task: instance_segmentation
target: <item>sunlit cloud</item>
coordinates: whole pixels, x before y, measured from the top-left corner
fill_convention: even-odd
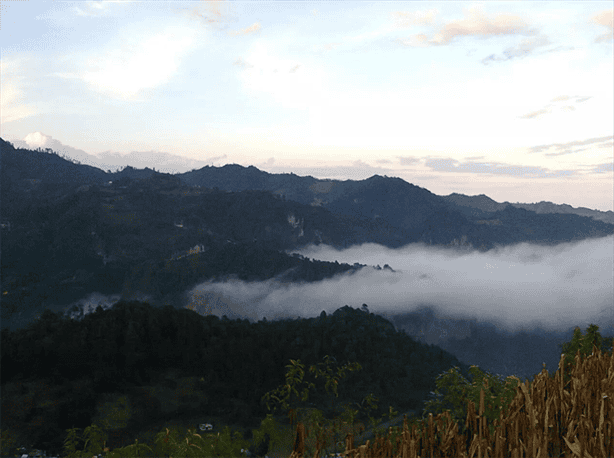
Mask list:
[[[279,57],[267,41],[258,41],[252,47],[249,53],[245,58],[241,58],[238,64],[244,68],[240,76],[245,88],[254,95],[266,95],[282,106],[301,109],[306,109],[322,98],[321,92],[323,73],[321,69],[293,59]]]
[[[539,110],[527,113],[527,114],[520,117],[522,119],[531,119],[540,117],[546,114],[551,113],[552,110],[545,108],[540,110]]]
[[[607,33],[600,35],[595,38],[595,42],[611,42],[614,38],[614,10],[605,10],[591,17],[591,22],[599,25],[604,26],[609,29]]]
[[[40,132],[35,132],[27,135],[24,140],[30,148],[35,149],[39,148],[43,148],[48,145],[50,145],[53,140],[51,136],[44,134]]]
[[[238,31],[229,33],[232,36],[243,36],[253,34],[261,30],[262,26],[258,23],[254,23],[254,24]]]
[[[218,27],[227,22],[230,12],[231,3],[226,0],[200,0],[194,3],[190,2],[191,6],[196,3],[196,5],[182,11],[189,17],[195,19],[208,26],[214,26]]]
[[[425,46],[446,45],[452,42],[455,38],[471,36],[480,37],[491,37],[505,35],[534,34],[535,32],[520,16],[509,14],[499,14],[491,18],[481,11],[481,8],[476,6],[465,10],[465,19],[448,22],[429,38],[424,34],[418,34],[413,36],[408,39],[399,39],[396,41],[405,46]],[[423,17],[428,18],[434,16],[434,12]],[[421,23],[427,23],[425,18]],[[413,18],[414,22],[419,19]]]
[[[409,12],[401,11],[390,13],[394,20],[397,28],[405,28],[417,25],[431,24],[439,13],[439,9],[430,9],[428,10],[422,10]]]
[[[0,62],[0,68],[1,110],[0,119],[3,124],[9,122],[16,121],[39,113],[36,107],[26,102],[28,100],[27,93],[28,84],[26,76],[23,74],[26,63],[23,59],[11,59],[3,58]]]
[[[117,48],[101,51],[99,56],[90,58],[86,61],[84,70],[72,73],[55,72],[55,75],[65,78],[83,80],[94,90],[115,98],[125,100],[135,99],[143,90],[152,89],[165,84],[175,75],[182,60],[194,45],[197,35],[196,31],[183,27],[176,27],[168,26],[164,31],[146,36],[132,37],[127,38],[128,44]]]

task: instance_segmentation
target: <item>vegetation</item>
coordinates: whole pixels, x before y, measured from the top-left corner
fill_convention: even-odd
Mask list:
[[[175,175],[128,167],[114,173],[71,161],[49,149],[33,151],[17,148],[0,138],[2,214],[2,318],[6,320],[46,303],[70,304],[95,291],[105,294],[123,293],[126,298],[139,291],[157,305],[170,303],[179,308],[183,292],[198,282],[235,275],[242,280],[258,281],[286,274],[288,281],[315,281],[352,270],[354,266],[293,258],[285,252],[313,243],[321,243],[340,248],[362,243],[377,243],[393,248],[416,242],[467,249],[472,245],[482,250],[524,241],[549,244],[613,234],[614,225],[575,215],[550,214],[543,215],[510,206],[492,214],[480,212],[480,219],[500,221],[498,225],[480,224],[461,213],[467,210],[400,179],[376,176],[360,181],[331,182],[325,201],[315,178],[286,174],[276,175],[236,165],[212,167]],[[204,245],[207,254],[179,258],[195,245]]]
[[[270,413],[260,423],[259,428],[251,432],[252,440],[244,439],[242,434],[227,427],[218,433],[198,434],[191,428],[182,439],[176,429],[165,428],[155,436],[154,444],[148,445],[137,440],[133,444],[114,449],[107,446],[108,434],[97,424],[86,427],[82,438],[77,435],[78,428],[67,429],[68,434],[63,444],[64,456],[71,458],[88,457],[102,453],[108,457],[151,456],[244,456],[247,448],[259,457],[271,450],[284,450],[287,456],[293,439],[292,431],[297,422],[305,423],[310,439],[306,451],[309,456],[317,449],[324,453],[345,448],[339,441],[348,431],[360,438],[365,426],[358,420],[368,418],[374,427],[382,422],[386,414],[379,420],[369,414],[376,409],[377,398],[371,393],[359,403],[344,403],[342,413],[337,402],[342,381],[351,372],[361,371],[362,367],[357,361],[338,366],[334,357],[326,355],[320,363],[310,366],[308,373],[300,360],[290,360],[282,384],[264,394],[262,400],[269,410],[281,409],[288,412],[291,429],[283,428]],[[491,438],[500,418],[509,418],[511,404],[518,401],[518,394],[529,393],[516,377],[510,377],[504,382],[472,365],[469,371],[472,377],[471,384],[456,367],[441,373],[436,380],[437,389],[430,400],[425,401],[422,418],[411,419],[411,425],[420,426],[431,414],[440,418],[444,413],[446,420],[441,427],[446,428],[448,423],[455,422],[461,426],[460,434],[470,434],[467,430],[472,427],[464,422],[468,415],[467,406],[481,406],[480,413],[486,420]],[[562,355],[560,366],[566,374],[589,355],[588,343],[592,343],[591,354],[595,348],[612,353],[612,339],[602,339],[597,325],[589,325],[584,336],[578,327],[572,340],[562,345],[567,352],[576,349],[576,358],[568,361],[566,353]],[[312,389],[327,393],[328,401],[320,405],[324,408],[332,404],[333,418],[325,418],[321,410],[308,403]],[[2,456],[8,456],[16,450],[18,439],[11,429],[2,429]],[[394,443],[401,431],[394,427],[391,438]],[[388,410],[388,418],[397,414],[391,405]],[[480,402],[481,391],[485,393],[483,405]],[[312,374],[312,381],[306,381],[307,374]],[[383,430],[379,430],[380,437],[388,434]],[[545,370],[539,377],[548,376]],[[552,379],[561,375],[553,374]]]
[[[108,294],[124,293],[125,297],[137,291],[152,298],[155,304],[183,305],[181,295],[196,284],[207,280],[232,276],[245,281],[259,281],[285,275],[285,281],[314,282],[362,267],[314,260],[285,253],[299,245],[321,240],[339,246],[344,235],[350,240],[352,231],[347,224],[339,222],[326,210],[283,200],[266,191],[248,191],[233,193],[210,189],[197,190],[181,184],[179,178],[171,175],[155,175],[145,179],[125,178],[113,181],[110,185],[94,184],[83,187],[68,184],[43,182],[33,185],[27,180],[15,180],[10,177],[2,181],[2,219],[11,223],[11,230],[2,231],[3,318],[8,319],[14,312],[32,309],[43,303],[70,303],[93,291]],[[288,215],[293,215],[302,222],[299,228],[288,223]],[[186,256],[192,247],[203,246],[203,253]]]
[[[584,358],[593,353],[594,346],[605,353],[612,353],[614,345],[614,337],[603,338],[598,331],[599,327],[591,323],[586,330],[586,334],[583,334],[580,328],[576,326],[572,340],[561,345],[562,353],[566,356],[564,357],[565,369],[565,376],[564,381],[567,386],[571,382],[570,373],[571,367],[577,363],[576,356],[579,351],[579,355]]]
[[[159,430],[166,421],[173,418],[214,417],[222,424],[235,425],[246,430],[268,414],[263,396],[275,389],[279,380],[285,379],[284,367],[290,359],[319,367],[323,372],[312,372],[317,389],[310,396],[306,407],[321,409],[325,418],[333,418],[343,404],[360,405],[371,393],[385,406],[404,411],[419,408],[428,393],[434,389],[437,375],[455,365],[467,373],[468,367],[438,347],[419,343],[395,329],[390,322],[369,312],[345,306],[328,316],[323,312],[318,318],[256,322],[199,315],[192,310],[153,306],[138,302],[120,302],[107,311],[100,308],[80,321],[68,320],[48,310],[29,327],[15,331],[3,330],[1,351],[2,379],[2,427],[10,429],[19,436],[20,443],[34,444],[47,450],[59,450],[65,429],[87,427],[95,420],[110,429],[109,447],[117,447],[132,443],[134,438]],[[336,361],[361,364],[360,374],[350,370],[344,373],[344,384],[333,401],[323,385],[327,375],[340,380],[339,375],[319,365],[327,354]],[[389,412],[379,407],[372,412],[375,417]]]
[[[480,405],[480,390],[485,390],[484,414],[490,425],[492,435],[494,431],[494,420],[498,418],[501,412],[505,415],[509,414],[509,406],[516,395],[521,381],[518,377],[511,376],[504,380],[481,370],[476,366],[472,366],[469,370],[473,379],[470,383],[460,372],[457,366],[439,375],[436,381],[437,388],[431,395],[424,407],[423,418],[429,413],[437,414],[447,411],[453,420],[462,424],[467,416],[467,405],[470,400],[476,405]],[[564,378],[565,386],[569,385],[571,378],[570,374],[573,367],[579,362],[579,358],[584,358],[593,353],[594,346],[607,355],[612,353],[614,337],[602,338],[597,325],[591,324],[586,330],[586,334],[582,334],[581,329],[576,326],[572,340],[561,345],[564,357]]]
[[[368,444],[359,446],[348,443],[345,450],[351,456],[370,458],[386,456],[399,456],[400,452],[408,458],[424,456],[458,457],[463,456],[492,456],[498,458],[521,456],[614,456],[614,436],[610,420],[613,412],[610,400],[614,395],[614,387],[606,381],[612,380],[613,358],[611,353],[602,353],[596,345],[590,355],[584,356],[578,351],[569,373],[573,383],[565,387],[564,375],[567,371],[564,364],[565,354],[561,355],[558,369],[551,377],[545,369],[531,381],[520,384],[511,402],[491,424],[485,405],[489,397],[488,390],[480,389],[479,404],[469,399],[465,420],[460,422],[452,417],[449,410],[435,415],[429,414],[429,418],[411,422],[410,428],[396,428]],[[298,449],[304,448],[304,444],[298,444]]]
[[[140,302],[121,302],[109,311],[99,309],[79,323],[47,311],[23,330],[2,329],[2,450],[26,443],[56,453],[81,454],[112,447],[128,454],[156,453],[155,434],[177,454],[199,449],[234,454],[240,437],[223,427],[216,439],[160,426],[174,418],[193,425],[194,415],[216,417],[222,425],[237,425],[259,445],[267,440],[278,445],[282,419],[268,416],[267,400],[309,420],[317,440],[310,448],[335,442],[345,420],[347,426],[393,415],[396,409],[444,409],[461,418],[468,398],[475,402],[482,386],[489,389],[485,415],[490,418],[506,407],[517,379],[504,380],[465,365],[441,349],[415,342],[381,317],[347,307],[315,319],[254,323],[200,315],[180,307],[180,294],[202,280],[234,276],[243,280],[262,280],[284,275],[288,281],[316,281],[363,267],[309,260],[284,251],[312,242],[341,246],[368,241],[396,247],[408,242],[451,243],[463,235],[484,247],[521,241],[560,241],[613,233],[613,226],[570,215],[539,215],[509,207],[493,215],[502,225],[474,225],[452,209],[444,211],[433,195],[398,179],[383,177],[335,185],[336,204],[325,207],[309,205],[314,196],[296,186],[299,179],[306,190],[314,183],[291,174],[280,188],[288,188],[290,200],[266,190],[250,191],[271,178],[253,167],[227,166],[220,186],[246,186],[239,192],[185,186],[187,176],[203,185],[216,170],[208,168],[181,177],[128,167],[113,174],[69,161],[52,152],[17,150],[0,138],[2,180],[2,315],[10,315],[49,303],[70,303],[93,291],[130,294],[139,291],[152,296],[154,305],[171,303],[175,306],[155,307]],[[585,355],[606,342],[591,326],[584,337],[579,330],[565,347],[565,384],[570,384],[569,371],[577,362],[573,352]],[[411,228],[397,226],[409,212],[422,222]],[[187,255],[196,244],[205,248],[206,254]],[[392,196],[386,209],[378,207],[385,192]],[[307,382],[305,367],[316,378]],[[79,428],[84,428],[84,438],[78,439]],[[246,181],[240,174],[250,175],[254,181]],[[276,386],[286,376],[287,385]],[[363,212],[362,220],[350,217]]]

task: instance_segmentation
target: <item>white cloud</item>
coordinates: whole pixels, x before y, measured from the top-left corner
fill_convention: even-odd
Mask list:
[[[500,324],[510,331],[531,328],[538,324],[544,329],[565,330],[575,325],[586,326],[592,322],[601,326],[614,325],[614,314],[611,307],[614,297],[612,273],[613,264],[614,236],[545,248],[525,243],[483,253],[475,252],[461,253],[414,244],[394,250],[373,243],[338,251],[328,246],[310,247],[297,252],[313,259],[383,266],[388,263],[396,272],[366,268],[352,275],[343,275],[313,283],[284,285],[274,280],[248,283],[237,280],[217,283],[209,282],[199,285],[190,292],[192,300],[189,306],[204,314],[211,313],[260,319],[265,316],[269,319],[285,316],[316,317],[323,310],[329,313],[347,304],[355,308],[366,302],[372,312],[390,315],[409,312],[425,305],[431,305],[442,314],[450,317],[482,320]]]
[[[606,29],[609,29],[605,34],[597,36],[595,39],[595,42],[611,42],[614,38],[614,10],[611,9],[602,11],[591,18],[591,22],[606,27]]]
[[[152,89],[168,83],[177,72],[182,61],[197,43],[197,39],[200,33],[195,29],[191,29],[187,27],[167,26],[163,31],[153,34],[149,33],[140,35],[127,33],[122,39],[122,45],[114,48],[100,51],[99,55],[93,56],[86,60],[85,64],[86,68],[76,73],[57,73],[58,76],[81,79],[87,83],[95,90],[116,98],[126,100],[134,100],[143,90]]]
[[[40,148],[44,149],[46,145],[49,145],[52,140],[53,140],[51,136],[44,134],[40,132],[35,132],[27,135],[24,139],[28,146],[33,149]]]
[[[260,40],[255,43],[246,57],[240,60],[242,67],[240,77],[246,89],[257,97],[263,95],[271,98],[275,103],[287,108],[306,109],[311,106],[322,98],[322,87],[324,76],[323,69],[298,59],[291,59],[279,57],[269,42]]]
[[[24,69],[24,64],[23,60],[16,60],[3,58],[0,62],[0,88],[1,96],[0,109],[1,113],[0,118],[2,124],[22,119],[37,114],[38,110],[33,106],[26,103],[26,94],[25,87],[29,85],[24,82],[26,79],[23,73]]]
[[[119,3],[116,1],[89,1],[81,2],[75,7],[75,11],[78,16],[93,17],[101,16],[105,15],[113,5]]]
[[[433,9],[406,12],[404,11],[398,11],[391,14],[395,21],[395,25],[400,28],[406,28],[415,25],[431,24],[439,13],[439,9]]]
[[[480,5],[464,10],[464,19],[450,21],[444,24],[430,39],[424,34],[416,35],[407,39],[400,39],[399,43],[410,46],[447,45],[457,38],[476,36],[485,38],[505,35],[528,34],[534,33],[520,16],[505,13],[490,17],[482,11]],[[395,16],[397,26],[406,27],[418,24],[431,24],[438,11],[430,10],[425,12],[409,13],[398,12]]]

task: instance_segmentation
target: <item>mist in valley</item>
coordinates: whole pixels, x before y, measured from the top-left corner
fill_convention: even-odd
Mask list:
[[[308,246],[288,253],[316,260],[353,264],[357,263],[369,266],[317,282],[292,283],[284,280],[284,275],[265,281],[249,282],[231,278],[204,281],[184,293],[183,302],[173,306],[188,308],[200,314],[255,321],[319,317],[322,311],[329,314],[346,305],[371,312],[384,317],[413,338],[438,346],[453,354],[462,361],[499,374],[529,377],[542,369],[543,362],[551,373],[557,369],[561,351],[559,345],[570,339],[577,325],[584,332],[590,324],[597,324],[603,337],[614,336],[614,235],[551,246],[522,243],[484,252],[414,244],[395,249],[372,243],[339,250],[324,244]],[[78,319],[95,310],[99,304],[105,309],[112,307],[121,297],[93,293],[70,306],[55,306],[54,310]],[[154,303],[150,297],[138,294],[130,299]]]
[[[236,280],[221,282],[204,282],[189,291],[187,306],[202,314],[246,318],[250,320],[308,317],[316,317],[323,311],[330,313],[343,306],[360,307],[366,303],[370,312],[391,317],[429,306],[441,317],[455,319],[475,319],[492,323],[503,331],[514,332],[539,328],[546,330],[566,330],[577,325],[583,329],[591,323],[604,327],[614,326],[614,236],[543,247],[526,243],[494,249],[487,252],[453,250],[414,243],[394,250],[374,243],[338,250],[326,245],[312,246],[293,252],[312,259],[350,264],[359,263],[382,268],[364,268],[354,273],[341,275],[315,283],[291,284],[274,279],[263,282],[247,282]]]

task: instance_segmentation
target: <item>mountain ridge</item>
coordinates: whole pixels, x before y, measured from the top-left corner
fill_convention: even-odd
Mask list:
[[[117,295],[126,300],[146,298],[157,307],[169,302],[176,307],[186,307],[186,290],[205,281],[223,281],[234,278],[246,281],[282,280],[288,282],[315,281],[367,267],[295,258],[287,253],[307,245],[324,243],[340,249],[371,242],[395,249],[410,243],[464,251],[481,250],[521,243],[553,245],[613,234],[614,225],[585,216],[532,211],[509,204],[500,204],[485,196],[439,196],[399,178],[375,175],[365,180],[323,180],[291,174],[273,174],[235,164],[218,167],[209,166],[181,174],[163,174],[152,168],[139,169],[129,166],[120,171],[108,172],[73,163],[48,151],[15,150],[10,143],[1,140],[2,216],[3,322],[13,308],[23,324],[28,323],[41,306],[67,311],[79,304],[85,305],[90,294]],[[471,334],[455,335],[457,339],[472,338]],[[443,348],[446,338],[435,342]],[[474,344],[466,341],[464,352]]]
[[[573,214],[587,217],[610,224],[614,224],[614,212],[610,211],[603,211],[581,207],[574,207],[567,204],[557,204],[547,201],[541,201],[537,203],[513,203],[506,201],[501,203],[497,202],[483,194],[472,196],[457,193],[454,193],[441,197],[457,206],[467,208],[466,212],[474,216],[487,216],[492,213],[505,209],[506,205],[511,205],[517,208],[522,208],[540,214],[558,213],[565,214]]]

